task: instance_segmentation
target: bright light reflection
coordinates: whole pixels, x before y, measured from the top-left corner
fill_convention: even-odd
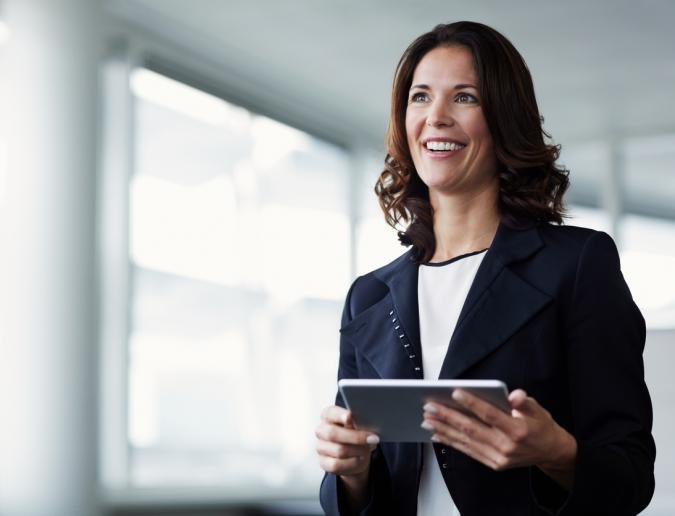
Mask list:
[[[569,205],[567,208],[569,218],[565,218],[565,225],[584,227],[606,232],[611,232],[611,226],[609,216],[605,211],[598,209],[573,205]]]
[[[640,216],[630,215],[623,218],[621,226],[621,240],[623,249],[621,256],[623,272],[636,302],[644,314],[648,328],[675,328],[675,271],[675,223],[662,219]]]
[[[347,214],[316,210],[295,208],[290,206],[270,204],[263,207],[261,217],[261,240],[257,255],[258,266],[258,274],[262,275],[265,287],[270,293],[275,301],[281,305],[289,305],[304,297],[311,297],[336,300],[342,298],[349,280],[349,226]]]
[[[140,175],[133,178],[131,186],[131,257],[137,265],[151,269],[228,285],[236,284],[237,279],[231,235],[236,224],[236,202],[234,190],[229,177],[219,176],[198,185],[178,185],[152,176]]]
[[[307,409],[311,404],[310,394],[313,387],[310,383],[306,368],[298,354],[285,349],[281,354],[278,364],[280,373],[277,393],[282,416],[278,423],[278,430],[281,434],[282,449],[280,450],[282,461],[287,465],[301,464],[306,458],[310,449],[307,445],[307,441],[312,439],[311,431],[315,417]]]
[[[233,380],[242,380],[248,365],[246,354],[246,341],[239,332],[229,331],[208,339],[193,339],[180,338],[170,335],[136,334],[131,338],[132,364],[130,372],[130,413],[129,438],[132,445],[136,447],[147,447],[157,445],[162,433],[168,435],[170,440],[172,433],[178,433],[179,429],[168,427],[162,428],[160,424],[161,388],[161,378],[176,376],[199,378],[208,375]],[[205,412],[203,418],[208,419],[209,413]],[[218,409],[218,407],[209,407],[209,411]],[[191,386],[187,382],[185,388],[189,390]]]
[[[410,247],[405,247],[401,245],[398,239],[396,231],[385,222],[383,216],[363,218],[357,226],[356,258],[357,274],[361,275],[380,267],[388,263],[407,251]]]
[[[167,108],[212,125],[229,127],[239,130],[246,128],[251,118],[250,112],[240,107],[232,105],[221,99],[154,72],[147,69],[140,68],[133,71],[130,78],[130,86],[134,95],[147,101]]]
[[[656,310],[670,307],[675,308],[675,256],[670,256],[632,251],[628,251],[621,254],[622,269],[637,304],[644,310]]]
[[[303,151],[311,149],[311,138],[305,133],[266,117],[256,116],[253,120],[251,126],[251,136],[254,142],[251,159],[256,166],[263,169],[270,168],[277,164],[286,156],[294,151]]]

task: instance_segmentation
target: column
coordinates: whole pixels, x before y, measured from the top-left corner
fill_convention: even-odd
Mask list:
[[[7,169],[0,215],[0,510],[4,516],[91,516],[99,513],[96,492],[96,366],[97,362],[95,232],[97,71],[99,51],[99,1],[89,0],[4,0],[3,15],[11,36],[0,49],[8,94],[3,97],[2,119],[7,128]]]

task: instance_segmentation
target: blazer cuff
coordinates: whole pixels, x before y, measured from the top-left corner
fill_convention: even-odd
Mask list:
[[[535,466],[529,466],[530,489],[531,495],[536,505],[547,514],[552,515],[560,514],[570,497],[571,493],[561,486],[539,468]]]
[[[637,483],[626,476],[632,471],[630,460],[615,446],[593,446],[578,442],[574,481],[571,491],[567,491],[537,467],[530,467],[530,487],[535,503],[548,514],[558,516],[571,516],[580,514],[607,515],[617,516],[622,515],[633,515],[640,511],[633,496]]]
[[[379,447],[373,451],[368,480],[368,499],[365,505],[358,514],[362,516],[378,516],[388,510],[383,507],[391,497],[387,495],[387,485],[385,485],[388,474]],[[320,487],[320,501],[325,514],[329,516],[351,515],[345,508],[345,497],[342,484],[337,475],[326,473]]]

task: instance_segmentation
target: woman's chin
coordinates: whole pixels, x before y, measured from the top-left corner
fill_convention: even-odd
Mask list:
[[[429,178],[423,179],[423,181],[427,187],[430,192],[437,192],[441,194],[449,194],[456,190],[457,184],[457,178],[452,178],[444,177],[442,178]]]

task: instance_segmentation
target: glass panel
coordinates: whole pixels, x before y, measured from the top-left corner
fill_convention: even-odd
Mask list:
[[[609,146],[604,142],[592,141],[583,143],[577,143],[563,146],[560,158],[560,162],[570,171],[570,186],[567,196],[567,200],[572,203],[588,206],[600,206],[599,194],[603,187],[603,179],[608,172],[609,162]]]
[[[349,160],[343,150],[265,117],[259,116],[147,70],[135,71],[131,87],[135,95],[136,152],[135,173],[131,181],[130,256],[134,268],[129,377],[129,436],[133,485],[221,485],[232,487],[266,486],[314,495],[321,473],[315,460],[313,431],[322,407],[334,401],[340,309],[350,280],[350,241],[348,189]]]
[[[397,231],[386,223],[376,195],[374,191],[375,184],[384,167],[384,151],[382,154],[374,153],[363,154],[359,163],[359,181],[356,189],[358,197],[358,217],[355,230],[356,271],[358,275],[365,274],[390,262],[407,251],[409,247],[402,246],[398,240]]]
[[[675,135],[674,134],[628,139],[625,144],[625,167],[626,173],[624,178],[626,211],[630,211],[649,215],[675,217]]]
[[[567,214],[568,216],[565,220],[565,225],[584,227],[589,228],[608,233],[611,233],[611,225],[609,215],[603,210],[575,205],[567,205]]]
[[[643,312],[648,328],[653,329],[675,328],[675,222],[640,216],[630,215],[623,217],[621,225],[622,257],[622,269],[636,302]]]

